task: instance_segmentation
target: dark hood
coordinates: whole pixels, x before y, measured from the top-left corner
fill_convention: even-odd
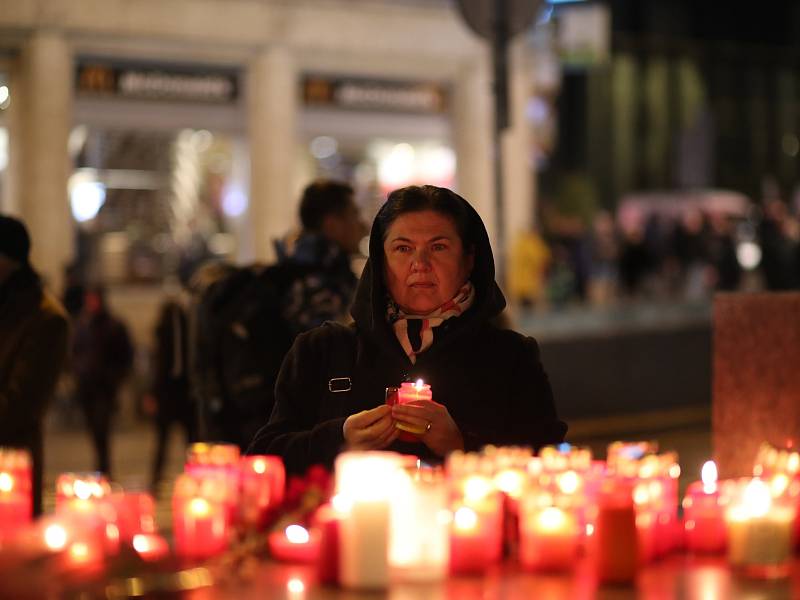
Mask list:
[[[384,233],[379,216],[393,204],[390,199],[381,208],[372,225],[369,243],[369,257],[365,265],[358,283],[355,299],[350,311],[360,332],[381,338],[387,335],[394,339],[386,320],[386,302],[387,292],[384,280],[384,260],[383,241]],[[465,200],[459,196],[459,200],[465,205],[476,242],[474,267],[470,277],[476,292],[476,297],[472,307],[458,320],[464,323],[480,323],[498,315],[506,306],[505,298],[495,280],[495,267],[490,241],[483,222],[475,209]]]

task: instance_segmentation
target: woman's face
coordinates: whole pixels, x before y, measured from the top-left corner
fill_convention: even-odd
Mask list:
[[[453,220],[447,216],[432,210],[404,213],[396,218],[390,226],[384,241],[385,265],[385,279],[388,290],[394,300],[407,314],[428,314],[452,298],[469,277],[474,263],[474,254],[465,251]]]

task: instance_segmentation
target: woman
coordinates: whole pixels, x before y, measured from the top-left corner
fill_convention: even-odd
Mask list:
[[[375,219],[370,238],[370,256],[362,274],[351,313],[356,323],[349,327],[330,323],[299,336],[285,359],[276,386],[276,404],[268,424],[258,433],[248,452],[281,454],[289,472],[301,472],[316,462],[330,466],[339,451],[391,449],[434,461],[455,450],[476,450],[485,444],[538,446],[561,442],[567,427],[557,419],[550,384],[542,367],[536,342],[517,333],[496,328],[489,321],[505,308],[505,300],[494,279],[494,263],[487,233],[479,215],[462,197],[445,188],[412,186],[393,191]],[[419,379],[431,385],[434,400],[389,407],[384,403],[385,387]],[[396,421],[424,430],[417,442],[399,442]]]

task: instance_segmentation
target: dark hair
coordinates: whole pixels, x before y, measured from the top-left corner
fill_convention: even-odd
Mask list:
[[[342,214],[353,199],[354,189],[348,184],[343,182],[330,180],[317,180],[308,185],[303,192],[300,204],[300,218],[304,230],[311,231],[319,231],[326,216],[330,214]]]
[[[381,229],[382,237],[385,238],[391,225],[400,215],[427,210],[432,210],[452,219],[465,250],[469,251],[475,247],[476,239],[473,221],[468,210],[466,201],[450,189],[427,185],[421,186],[410,186],[398,189],[390,193],[385,204],[376,217]]]

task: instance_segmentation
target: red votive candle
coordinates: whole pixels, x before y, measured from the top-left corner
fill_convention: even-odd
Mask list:
[[[319,535],[316,531],[309,532],[306,528],[299,525],[295,524],[287,526],[285,530],[272,532],[268,536],[268,544],[271,556],[277,560],[285,562],[311,564],[317,561],[319,554]]]
[[[242,520],[247,525],[261,528],[266,525],[270,511],[277,507],[282,502],[285,484],[285,470],[280,457],[264,455],[253,455],[242,458],[240,463],[241,475],[241,497],[240,504]]]
[[[714,461],[707,461],[703,466],[701,473],[702,481],[696,481],[689,485],[683,501],[685,540],[687,550],[698,553],[724,553],[727,543],[727,535],[724,511],[717,481],[717,470]]]
[[[602,582],[621,583],[631,582],[635,578],[639,556],[639,546],[635,510],[630,483],[615,477],[604,479],[598,494],[598,510],[593,538],[594,550],[594,563],[598,579]]]
[[[124,543],[130,543],[137,533],[155,533],[155,501],[152,495],[146,492],[138,491],[136,492],[116,492],[111,495],[110,501],[116,512],[120,540]]]
[[[224,498],[225,491],[211,478],[199,480],[185,474],[178,477],[175,484],[175,491],[173,495],[173,531],[176,552],[178,556],[188,559],[204,559],[220,553],[227,547],[229,534],[227,513]]]
[[[315,517],[315,525],[320,533],[319,554],[317,562],[317,572],[319,583],[337,585],[339,580],[339,520],[340,516],[333,505],[326,504],[321,506],[317,511]],[[331,502],[336,502],[335,497]]]
[[[154,533],[137,533],[132,538],[132,546],[139,556],[144,560],[150,562],[157,561],[166,557],[169,555],[169,546],[166,540],[162,537]]]

